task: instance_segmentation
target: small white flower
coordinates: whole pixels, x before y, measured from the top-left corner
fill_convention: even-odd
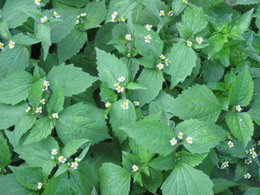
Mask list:
[[[43,185],[41,182],[38,182],[37,187],[38,189],[42,189]]]
[[[4,43],[0,42],[0,48],[2,51],[4,47]]]
[[[241,113],[242,109],[240,105],[238,105],[237,104],[236,109],[239,113],[240,111]]]
[[[130,34],[126,34],[125,37],[126,40],[131,41],[132,39],[132,35]]]
[[[111,16],[112,18],[112,22],[115,22],[116,17],[117,19],[118,14],[115,10]]]
[[[186,41],[187,44],[190,48],[193,44],[192,41]]]
[[[149,24],[146,24],[146,29],[149,31],[151,31],[153,26]]]
[[[160,16],[165,16],[165,11],[164,10],[160,10],[159,15]]]
[[[28,112],[32,109],[31,108],[29,105],[28,107],[26,107],[25,111]]]
[[[10,41],[8,44],[9,48],[12,49],[14,48],[15,44],[15,42],[11,40]]]
[[[60,16],[58,12],[54,11],[53,16],[56,18],[60,18]]]
[[[188,0],[182,0],[183,3],[187,4],[188,2]]]
[[[160,63],[155,66],[160,70],[164,69],[164,64]]]
[[[123,110],[129,109],[129,107],[128,102],[124,102],[121,106]]]
[[[56,119],[60,118],[59,117],[58,113],[53,113],[52,116],[52,118]]]
[[[40,6],[41,2],[41,0],[35,0],[35,4],[39,6]]]
[[[81,162],[81,159],[76,157],[74,160],[76,160],[74,161],[78,163]]]
[[[166,66],[169,66],[170,65],[170,61],[168,57],[167,60],[166,58],[164,62]]]
[[[40,106],[41,107],[37,107],[35,112],[38,113],[42,113],[42,107]]]
[[[132,171],[135,172],[139,170],[139,167],[137,165],[133,165],[132,167]]]
[[[229,167],[229,163],[230,162],[226,161],[224,162],[223,162],[220,168],[220,169],[224,169],[228,167]]]
[[[251,177],[252,176],[248,173],[247,172],[244,176],[244,179],[250,179]]]
[[[254,159],[258,157],[256,156],[258,156],[256,152],[255,151],[252,155],[253,160]]]
[[[60,156],[58,159],[58,161],[64,164],[65,163],[67,159],[65,158],[63,157],[65,156]]]
[[[182,140],[184,135],[184,133],[183,132],[179,132],[178,134],[178,138]]]
[[[204,41],[202,37],[196,37],[196,40],[198,44],[202,44],[203,40]]]
[[[124,22],[126,21],[125,17],[121,17],[120,19],[123,23]]]
[[[192,141],[192,137],[188,137],[187,136],[186,141],[188,144],[192,144],[193,142]]]
[[[120,86],[119,86],[116,88],[117,92],[117,93],[121,93],[124,92],[124,87]]]
[[[49,86],[50,86],[49,82],[46,80],[44,80],[42,88],[42,91],[47,91]]]
[[[81,23],[80,22],[78,19],[74,22],[77,24]]]
[[[140,102],[139,101],[135,101],[133,102],[135,106],[139,106],[140,104]]]
[[[159,57],[161,60],[165,60],[166,59],[166,55],[165,57],[162,53]]]
[[[250,155],[251,154],[255,153],[255,148],[254,147],[250,149],[249,150]]]
[[[71,168],[77,169],[78,165],[78,163],[76,162],[72,162],[71,164]]]
[[[252,162],[253,162],[251,158],[250,157],[247,159],[245,159],[245,164],[250,165],[248,164],[252,164]]]
[[[106,102],[105,105],[106,108],[108,108],[112,105],[111,104],[110,102]]]
[[[172,138],[170,141],[170,143],[172,146],[176,145],[178,141],[177,140],[176,138]]]
[[[81,13],[80,16],[83,17],[87,16],[87,13]]]
[[[173,14],[174,14],[172,10],[171,10],[169,11],[168,12],[168,16],[173,16]]]
[[[146,35],[145,37],[145,41],[146,43],[150,43],[151,39],[152,39],[150,35]]]
[[[57,155],[58,151],[57,153],[57,149],[52,149],[51,153],[53,156]]]
[[[43,23],[47,22],[48,18],[49,17],[45,16],[41,18],[40,19],[41,23]]]
[[[119,77],[117,80],[120,82],[124,82],[125,81],[125,77],[123,76]]]
[[[45,98],[42,98],[40,101],[40,103],[44,105],[46,102]]]
[[[230,148],[234,147],[234,143],[231,141],[230,140],[227,144],[229,148]]]

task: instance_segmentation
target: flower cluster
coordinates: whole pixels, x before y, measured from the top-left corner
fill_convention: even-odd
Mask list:
[[[78,166],[80,161],[82,160],[80,158],[76,158],[75,157],[74,162],[71,163],[71,168],[76,169],[77,169]]]
[[[252,164],[253,160],[252,162],[252,158],[248,157],[250,158],[245,159],[245,164],[250,165],[248,164]]]
[[[47,91],[49,86],[50,86],[49,82],[46,80],[44,80],[42,88],[42,91]]]
[[[168,57],[167,59],[166,56],[162,54],[159,56],[159,59],[160,61],[156,66],[158,70],[163,70],[165,67],[166,65],[166,67],[170,65],[170,61]]]
[[[121,93],[124,92],[125,88],[119,84],[122,83],[125,81],[125,77],[124,76],[120,76],[117,80],[120,82],[118,83],[117,83],[114,85],[116,88],[117,93]]]
[[[230,162],[226,161],[224,162],[223,162],[220,168],[220,169],[224,169],[228,167],[229,167],[229,163]]]
[[[132,167],[132,171],[135,172],[139,170],[139,167],[137,165],[133,165]]]
[[[87,15],[87,13],[83,12],[85,13],[81,13],[81,14],[77,16],[77,19],[75,23],[78,24],[79,24],[84,20]]]
[[[130,100],[126,99],[121,106],[122,109],[125,110],[129,109],[129,101]]]
[[[43,183],[42,182],[38,182],[37,187],[38,189],[42,189],[43,185]]]
[[[244,176],[244,179],[250,179],[251,177],[252,176],[248,173],[247,172]]]
[[[114,22],[118,21],[125,22],[126,21],[125,17],[119,17],[118,12],[114,11],[111,16],[111,21]]]
[[[254,159],[258,156],[256,152],[254,147],[250,149],[249,150],[250,155],[251,154],[253,159]]]
[[[170,144],[173,146],[177,144],[178,142],[179,141],[175,138],[173,138],[170,140]],[[193,142],[193,141],[192,137],[188,136],[185,141],[189,144],[192,144]],[[177,136],[180,140],[182,140],[184,136],[184,133],[183,132],[179,132]]]

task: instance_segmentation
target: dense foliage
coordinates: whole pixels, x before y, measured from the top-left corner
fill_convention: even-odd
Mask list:
[[[47,195],[86,195],[90,194],[117,195],[161,194],[166,195],[209,195],[213,194],[226,195],[236,194],[255,195],[260,194],[260,62],[260,0],[91,0],[1,0],[0,5],[0,189],[0,195],[42,194]]]

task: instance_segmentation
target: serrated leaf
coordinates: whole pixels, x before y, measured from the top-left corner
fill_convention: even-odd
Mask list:
[[[70,185],[69,181],[68,176],[67,174],[64,174],[57,177],[52,177],[48,182],[44,190],[43,195],[47,195],[51,194],[55,195],[66,194],[70,189]]]
[[[98,143],[98,142],[110,137],[108,132],[103,114],[101,110],[90,104],[79,103],[74,105],[66,107],[63,111],[59,113],[59,119],[57,119],[55,126],[59,137],[65,144],[75,139],[82,138],[86,138],[90,140],[92,144]]]
[[[213,93],[207,86],[203,85],[196,85],[189,88],[184,91],[174,100],[172,113],[180,118],[184,120],[189,119],[195,119],[212,122],[216,122],[221,111],[221,104]]]
[[[12,154],[11,153],[10,148],[8,144],[6,139],[4,137],[2,132],[0,130],[0,167],[4,167],[8,165],[11,161]]]
[[[253,82],[252,77],[251,77],[247,67],[245,67],[238,75],[235,81],[230,88],[228,97],[229,97],[230,104],[235,105],[247,106],[250,102],[252,98],[253,94]]]
[[[171,88],[175,87],[179,82],[183,82],[186,78],[187,76],[191,75],[193,69],[196,65],[196,62],[197,58],[195,53],[191,47],[187,46],[186,42],[180,42],[175,44],[172,48],[170,52],[169,57],[171,63],[168,70],[166,70],[167,73],[171,75]]]
[[[253,102],[249,111],[250,114],[252,118],[256,124],[260,125],[260,94],[256,96],[255,95]]]
[[[62,155],[68,158],[69,157],[76,153],[79,148],[85,144],[88,143],[88,145],[90,144],[89,140],[84,138],[80,139],[75,139],[67,143],[62,150]]]
[[[221,178],[216,178],[212,179],[212,180],[214,184],[214,188],[213,189],[214,193],[219,193],[224,191],[229,188],[237,185],[237,184],[231,181]]]
[[[59,63],[61,63],[68,59],[77,54],[86,42],[87,40],[87,34],[85,31],[81,31],[77,29],[74,29],[63,39],[58,42],[58,51]]]
[[[28,93],[28,98],[29,104],[35,108],[40,104],[40,100],[42,99],[43,89],[43,84],[44,80],[42,79],[39,80],[32,85]]]
[[[117,165],[110,163],[107,163],[103,164],[99,171],[100,180],[100,184],[101,194],[106,195],[113,195],[117,194],[124,195],[128,195],[130,190],[130,174],[124,169]]]
[[[14,105],[26,99],[28,95],[28,91],[32,83],[32,75],[25,71],[18,71],[4,78],[0,83],[0,92],[1,90],[0,97],[0,101],[1,103],[10,104]]]
[[[250,140],[252,136],[254,131],[254,127],[250,114],[245,112],[241,113],[235,113],[229,112],[225,117],[226,122],[229,128],[233,135],[241,141],[242,141],[245,147],[247,144]]]
[[[213,195],[213,189],[212,191],[213,184],[209,178],[208,175],[204,174],[203,172],[192,167],[184,163],[181,163],[177,164],[172,172],[164,182],[162,186],[161,185],[162,193],[165,195],[187,195],[202,194]]]
[[[40,41],[41,41],[42,45],[43,52],[43,56],[42,54],[44,60],[46,60],[49,50],[49,46],[50,47],[52,43],[51,41],[51,37],[50,32],[51,34],[51,29],[49,25],[48,24],[44,24],[38,23],[37,25],[36,23],[35,30],[35,38]]]
[[[47,109],[49,114],[56,113],[58,113],[63,110],[63,108],[65,97],[64,97],[61,89],[57,84],[53,89],[53,93],[47,105]]]
[[[106,86],[102,84],[101,83],[100,90],[100,95],[102,102],[106,103],[107,102],[113,103],[114,102],[117,100],[117,96],[114,91],[109,88]]]
[[[206,158],[207,154],[194,154],[184,151],[182,151],[177,153],[180,157],[180,161],[181,163],[185,163],[191,166],[192,167],[194,167],[198,165]]]
[[[206,122],[195,120],[187,120],[180,123],[176,126],[176,134],[177,136],[179,132],[184,132],[184,140],[188,137],[192,137],[192,144],[190,144],[185,141],[184,146],[186,149],[193,153],[201,154],[209,152],[211,148],[212,148],[219,144],[219,142],[225,140],[228,133],[221,127],[215,124],[210,122]]]
[[[52,68],[47,77],[47,79],[50,83],[50,85],[51,89],[55,89],[54,88],[57,83],[61,88],[64,96],[70,96],[83,92],[93,84],[97,79],[97,78],[91,76],[87,73],[82,71],[82,69],[74,66],[72,65],[66,65],[62,64],[60,65]]]
[[[235,0],[236,5],[248,5],[253,4],[260,3],[260,0]]]
[[[138,122],[137,122],[126,125],[120,128],[121,129],[125,132],[126,132],[128,136],[135,140],[137,144],[141,146],[145,149],[146,149],[152,153],[158,153],[164,155],[166,155],[174,150],[175,147],[171,146],[170,141],[173,137],[174,136],[173,131],[171,128],[164,124],[159,122],[142,121]]]
[[[179,15],[187,6],[187,4],[186,4],[181,0],[173,0],[172,4],[172,8],[175,15]]]

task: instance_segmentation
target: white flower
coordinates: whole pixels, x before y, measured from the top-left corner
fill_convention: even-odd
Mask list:
[[[164,69],[164,64],[160,63],[155,66],[160,70]]]
[[[8,44],[9,48],[12,49],[14,48],[15,44],[15,42],[11,40],[10,41]]]
[[[0,42],[0,48],[2,51],[4,47],[4,43]]]
[[[40,101],[40,103],[44,105],[46,103],[45,98],[42,98]]]
[[[247,172],[244,176],[244,179],[250,179],[251,177],[252,176],[248,173]]]
[[[115,22],[116,17],[117,19],[118,14],[115,10],[111,16],[112,18],[112,22]]]
[[[139,106],[140,104],[140,102],[139,101],[135,101],[133,102],[135,106]]]
[[[226,161],[224,162],[223,162],[220,168],[220,169],[224,169],[228,167],[229,167],[229,163],[230,162]]]
[[[42,113],[42,107],[40,106],[41,107],[37,107],[35,112],[38,113]]]
[[[53,156],[57,155],[58,151],[57,153],[57,149],[52,149],[51,153]]]
[[[41,23],[43,23],[47,22],[48,18],[49,17],[45,16],[41,18],[40,19]]]
[[[52,116],[52,118],[56,119],[60,118],[59,117],[58,113],[53,113]]]
[[[184,133],[183,132],[179,132],[178,134],[178,138],[182,140],[184,135]]]
[[[183,3],[187,4],[188,2],[188,0],[182,0]]]
[[[258,156],[256,152],[255,151],[252,155],[253,160],[254,159]]]
[[[78,165],[78,163],[76,162],[72,162],[71,164],[71,168],[77,169]]]
[[[178,141],[177,140],[176,138],[172,138],[170,141],[170,142],[172,146],[176,145]]]
[[[171,10],[169,11],[168,12],[168,16],[173,16],[173,11]]]
[[[38,189],[42,189],[43,184],[40,182],[38,182],[37,187]]]
[[[192,137],[188,137],[187,136],[186,141],[188,144],[192,144],[193,142],[192,141]]]
[[[50,86],[49,82],[46,80],[44,80],[42,88],[42,91],[47,91],[49,86]]]
[[[124,102],[121,106],[123,110],[129,109],[129,107],[128,102]]]
[[[149,24],[146,24],[146,29],[149,31],[151,31],[153,26]]]
[[[132,38],[131,34],[126,34],[125,37],[126,40],[131,41],[132,39]]]
[[[54,11],[53,16],[56,18],[60,18],[60,16],[58,12]]]
[[[166,58],[164,62],[166,66],[169,66],[170,65],[170,61],[168,57],[167,60]]]
[[[125,77],[123,76],[119,77],[117,80],[120,82],[124,82],[125,81]]]
[[[165,11],[164,10],[160,10],[159,15],[160,16],[165,16]]]
[[[135,172],[139,170],[139,167],[137,165],[133,165],[132,167],[132,171]]]
[[[235,144],[231,141],[230,140],[227,144],[229,148],[232,148],[234,145]]]
[[[120,19],[123,23],[124,22],[126,21],[125,17],[121,17]]]
[[[65,156],[60,156],[58,159],[58,161],[64,164],[65,163],[67,159],[65,158],[63,157]]]
[[[145,37],[145,41],[146,43],[150,43],[151,39],[152,39],[150,35],[146,35]]]
[[[201,37],[196,37],[196,40],[198,44],[202,44],[203,40],[203,38]]]
[[[250,149],[249,150],[250,154],[256,153],[255,152],[255,148],[254,147]]]
[[[81,13],[80,16],[83,17],[87,16],[87,13]]]
[[[39,6],[40,6],[41,2],[41,0],[35,0],[35,4]]]
[[[119,86],[116,88],[117,92],[117,93],[121,93],[124,92],[124,87],[120,86]]]
[[[238,105],[237,104],[236,109],[239,113],[240,111],[241,113],[242,109],[240,105]]]
[[[28,112],[32,109],[31,108],[29,105],[28,107],[26,107],[25,111]]]
[[[247,159],[245,159],[245,164],[250,165],[248,164],[252,164],[252,162],[253,162],[251,158],[250,157]]]
[[[75,23],[78,24],[81,22],[77,19]]]
[[[190,47],[191,47],[193,43],[191,42],[193,41],[186,41],[187,45]]]
[[[112,105],[111,104],[110,102],[106,102],[105,105],[106,108],[108,108]]]
[[[165,60],[166,59],[166,55],[165,57],[162,53],[159,57],[161,60]]]
[[[74,160],[76,160],[74,161],[78,163],[81,162],[81,159],[76,157]]]

